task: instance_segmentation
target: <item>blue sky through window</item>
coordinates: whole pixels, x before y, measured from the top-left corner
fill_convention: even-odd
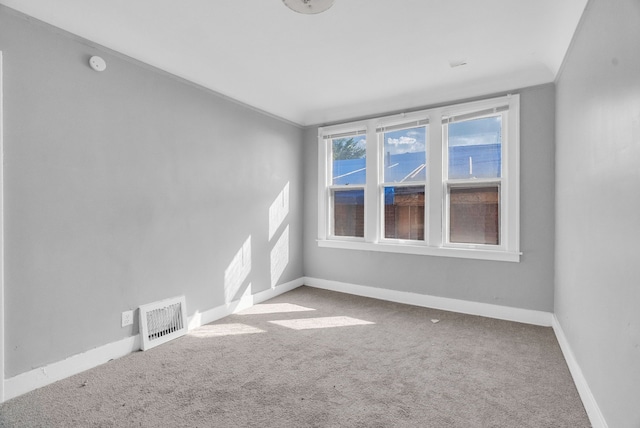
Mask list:
[[[501,176],[502,116],[493,116],[452,123],[448,125],[449,179],[477,178],[496,178]]]
[[[424,181],[426,178],[426,142],[427,126],[416,127],[387,132],[383,133],[384,143],[384,160],[385,164],[384,173],[384,181],[388,183],[393,182]]]
[[[496,116],[451,123],[449,126],[448,132],[449,136],[449,146],[462,146],[473,145],[496,144],[501,144],[502,123],[501,116]]]

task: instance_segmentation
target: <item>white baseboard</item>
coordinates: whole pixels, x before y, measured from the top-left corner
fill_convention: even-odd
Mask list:
[[[125,356],[140,349],[140,335],[135,335],[70,357],[64,360],[49,364],[45,366],[19,374],[4,381],[4,397],[5,401],[100,365],[112,360]],[[212,309],[201,313],[196,313],[189,318],[188,325],[189,329],[196,328],[247,308],[253,305],[267,300],[303,285],[303,278],[298,279],[252,295],[246,294],[239,300]]]
[[[607,428],[608,426],[604,418],[578,363],[573,353],[555,313],[552,319],[552,326],[561,349],[581,399],[593,428]]]
[[[609,428],[573,354],[556,316],[552,313],[473,302],[378,288],[308,277],[304,277],[304,282],[307,286],[394,302],[481,316],[548,327],[552,327],[556,336],[580,396],[593,428]]]
[[[110,360],[122,357],[140,349],[140,339],[138,334],[70,357],[64,360],[57,362],[26,372],[20,374],[5,380],[5,401],[57,381],[105,363]]]
[[[239,300],[211,309],[202,313],[197,312],[188,319],[188,327],[190,330],[212,322],[232,314],[238,312],[292,290],[303,285],[304,281],[302,277],[295,280],[279,285],[274,288],[259,292],[255,294],[250,293],[251,286]]]
[[[556,336],[590,420],[594,428],[609,428],[573,354],[556,316],[552,313],[474,302],[364,286],[309,277],[304,277],[252,295],[248,293],[238,300],[191,316],[188,322],[189,330],[225,317],[304,285],[334,291],[406,304],[537,325],[553,327]],[[140,336],[136,335],[70,357],[64,360],[17,375],[4,381],[4,400],[8,400],[28,392],[129,354],[140,349]]]
[[[539,311],[461,300],[427,295],[365,286],[309,277],[304,277],[305,285],[318,288],[400,303],[467,314],[548,327],[552,326],[553,313]]]

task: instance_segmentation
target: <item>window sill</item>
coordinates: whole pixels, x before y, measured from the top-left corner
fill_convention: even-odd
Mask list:
[[[519,262],[521,253],[517,252],[499,251],[495,250],[472,248],[432,247],[421,245],[415,245],[404,243],[391,243],[387,242],[379,243],[356,241],[330,240],[318,240],[318,246],[324,248],[329,248],[396,253],[433,256],[483,260],[513,262]]]

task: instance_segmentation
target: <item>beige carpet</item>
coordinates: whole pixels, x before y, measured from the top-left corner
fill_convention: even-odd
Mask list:
[[[306,287],[302,287],[267,302],[194,331],[187,336],[144,352],[138,352],[27,394],[0,405],[0,427],[403,427],[586,427],[590,426],[552,329],[373,300]]]

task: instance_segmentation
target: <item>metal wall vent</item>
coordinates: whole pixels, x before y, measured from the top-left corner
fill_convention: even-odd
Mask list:
[[[140,306],[139,311],[139,320],[141,339],[141,347],[143,351],[154,347],[184,335],[187,333],[186,316],[186,304],[184,295]]]

